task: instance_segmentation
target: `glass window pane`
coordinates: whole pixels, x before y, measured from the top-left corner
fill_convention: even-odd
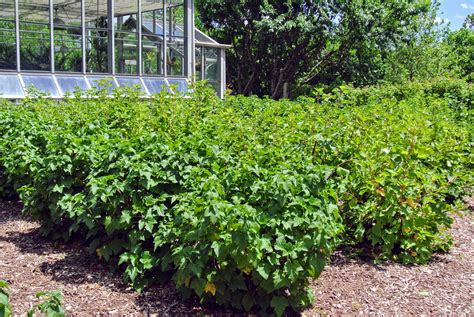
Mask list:
[[[108,5],[108,1],[100,0],[85,0],[85,11],[86,33],[86,56],[87,72],[92,73],[105,73],[109,72],[108,44],[109,40],[108,22],[107,17]]]
[[[163,75],[163,42],[162,37],[158,36],[147,35],[142,37],[142,64],[143,62],[142,69],[143,74],[154,75]]]
[[[68,92],[69,93],[73,93],[78,89],[87,90],[88,88],[84,77],[61,77],[57,77],[58,84],[62,91],[64,93]]]
[[[164,16],[164,4],[162,0],[142,0],[142,64],[142,71],[144,74],[155,75],[163,75],[163,36],[164,32],[163,28]]]
[[[138,1],[136,0],[114,0],[114,13],[116,17],[120,16],[131,15],[129,14],[134,14],[136,15],[138,11]],[[106,0],[101,0],[104,1]]]
[[[164,4],[162,0],[142,0],[142,18],[143,34],[148,33],[158,35],[163,35],[164,33],[163,29],[164,17]]]
[[[0,86],[0,98],[21,98],[25,97],[25,95],[20,83],[18,76],[14,75],[1,75],[0,78],[1,85]]]
[[[171,76],[184,76],[184,53],[185,49],[184,44],[184,40],[181,38],[169,38],[167,44],[167,74]]]
[[[136,33],[120,32],[115,32],[115,65],[117,74],[138,74],[138,38]]]
[[[14,0],[0,0],[0,69],[16,70],[16,47],[15,26]]]
[[[166,28],[168,36],[179,37],[184,37],[184,22],[185,18],[184,5],[184,0],[168,0],[167,15]]]
[[[29,87],[33,87],[43,93],[45,93],[51,96],[52,97],[60,97],[59,92],[54,81],[53,77],[49,76],[22,76],[25,86],[28,90]]]
[[[195,29],[195,40],[199,42],[208,43],[218,43],[215,41],[211,38],[199,30],[197,29]]]
[[[140,79],[136,78],[129,78],[117,77],[117,81],[120,86],[123,87],[129,87],[134,88],[138,85],[140,89],[139,90],[143,92],[144,92],[144,90],[141,82]]]
[[[61,0],[53,0],[54,14],[53,24],[54,26],[54,40],[55,62],[55,67],[56,71],[78,72],[82,72],[82,40],[81,17],[81,6],[80,1],[65,2]]]
[[[185,93],[189,92],[188,91],[188,85],[186,80],[184,79],[169,79],[168,81],[171,86],[173,86],[177,87],[178,92]]]
[[[218,66],[218,50],[213,48],[205,48],[204,53],[205,51],[205,79],[209,81],[218,81],[219,77]]]
[[[50,71],[51,69],[50,47],[49,2],[45,0],[32,1],[30,0],[19,0],[20,34],[21,68],[23,70],[31,70]]]
[[[120,0],[115,3],[115,20],[114,27],[116,31],[115,34],[115,71],[119,74],[138,74],[138,49],[137,22],[138,3],[137,0]]]
[[[94,87],[100,90],[106,89],[107,90],[109,94],[113,92],[113,90],[117,87],[115,82],[112,78],[108,77],[88,77],[87,79],[91,87]]]
[[[196,80],[202,80],[203,78],[203,74],[202,70],[203,66],[202,60],[203,56],[202,57],[204,47],[195,47],[195,70]]]
[[[157,79],[151,79],[143,78],[144,82],[149,92],[152,94],[160,93],[161,91],[165,89],[168,91],[169,91],[168,85],[167,84],[165,80]]]

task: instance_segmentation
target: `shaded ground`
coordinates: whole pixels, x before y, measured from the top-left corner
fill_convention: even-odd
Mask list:
[[[0,279],[6,279],[11,285],[10,294],[16,315],[25,312],[34,304],[34,295],[37,291],[61,289],[65,298],[65,308],[69,315],[145,315],[149,313],[161,316],[210,314],[217,315],[236,315],[229,312],[210,308],[204,309],[194,302],[181,300],[172,284],[158,287],[140,296],[122,283],[119,274],[109,272],[106,266],[93,257],[89,257],[80,245],[66,245],[52,242],[40,236],[37,224],[20,214],[20,203],[0,202]],[[474,310],[474,221],[471,215],[462,218],[458,217],[452,230],[456,243],[449,254],[436,256],[428,266],[417,266],[407,267],[391,263],[376,266],[358,259],[346,259],[342,254],[336,253],[331,264],[317,281],[311,284],[317,299],[315,307],[303,312],[305,316],[350,314],[419,315],[472,315]]]

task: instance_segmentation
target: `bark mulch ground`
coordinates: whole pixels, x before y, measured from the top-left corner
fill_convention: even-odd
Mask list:
[[[121,282],[120,274],[109,272],[106,266],[94,257],[90,257],[81,245],[56,243],[41,237],[38,224],[21,215],[21,203],[0,202],[0,278],[9,281],[11,299],[16,314],[23,313],[35,303],[34,294],[41,290],[62,290],[67,314],[77,316],[95,315],[106,316],[140,315],[155,314],[159,316],[174,315],[235,315],[235,313],[214,308],[204,308],[192,300],[183,301],[172,284],[156,287],[142,295],[138,295]],[[404,266],[393,263],[377,265],[358,259],[350,259],[339,253],[334,254],[331,265],[311,284],[317,299],[314,307],[305,311],[302,315],[355,315],[360,314],[403,315],[472,315],[474,311],[474,219],[470,212],[463,217],[456,216],[452,233],[456,242],[449,254],[438,255],[426,266]]]

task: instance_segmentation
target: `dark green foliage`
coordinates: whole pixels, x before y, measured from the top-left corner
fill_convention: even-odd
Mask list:
[[[309,304],[312,297],[308,285],[309,278],[320,276],[328,257],[341,240],[347,245],[362,247],[379,259],[396,259],[406,263],[425,263],[436,250],[448,248],[450,240],[444,233],[450,225],[450,204],[462,196],[464,185],[472,180],[467,107],[462,101],[455,110],[444,95],[418,90],[409,99],[385,95],[392,87],[371,92],[344,87],[330,95],[320,93],[317,99],[305,98],[295,102],[230,96],[226,101],[218,100],[211,91],[199,88],[191,98],[161,95],[145,101],[132,91],[116,91],[114,98],[69,99],[58,102],[41,99],[26,100],[20,105],[3,105],[0,109],[0,162],[9,187],[18,189],[26,211],[42,222],[45,233],[61,238],[79,237],[103,260],[122,270],[125,278],[138,289],[170,277],[185,295],[195,294],[204,302],[214,302],[244,310],[281,315],[287,309],[297,310]]]
[[[345,82],[361,85],[377,83],[384,78],[387,61],[392,52],[406,43],[410,34],[419,29],[419,20],[431,17],[431,11],[436,17],[437,2],[426,0],[413,1],[349,0],[312,1],[302,0],[278,1],[248,0],[242,1],[224,0],[196,0],[196,8],[199,13],[199,23],[206,27],[212,36],[224,43],[233,45],[227,54],[229,86],[235,94],[267,96],[277,99],[284,97],[284,84],[289,84],[290,96],[295,97],[302,94],[306,88],[318,84],[339,85]]]

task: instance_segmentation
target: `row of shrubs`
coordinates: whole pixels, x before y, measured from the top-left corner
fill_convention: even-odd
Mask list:
[[[4,103],[0,108],[0,189],[5,197],[17,192],[25,206],[24,211],[40,221],[45,234],[62,239],[81,238],[100,258],[123,271],[124,278],[139,290],[156,282],[172,279],[185,296],[197,295],[200,300],[249,311],[281,315],[287,310],[297,310],[310,305],[312,298],[308,279],[319,276],[333,250],[339,246],[347,246],[381,260],[395,260],[405,263],[426,263],[434,252],[448,249],[451,242],[446,230],[450,227],[452,205],[463,196],[466,184],[472,183],[471,116],[469,101],[460,101],[453,108],[450,99],[421,91],[402,99],[383,96],[385,89],[378,90],[379,98],[365,98],[363,103],[354,103],[353,95],[360,94],[357,89],[345,88],[343,92],[292,101],[237,97],[220,100],[208,88],[198,87],[191,98],[163,94],[144,100],[137,91],[116,90],[112,99],[99,92],[84,98],[79,97],[56,101],[41,98],[25,100],[19,104]]]

